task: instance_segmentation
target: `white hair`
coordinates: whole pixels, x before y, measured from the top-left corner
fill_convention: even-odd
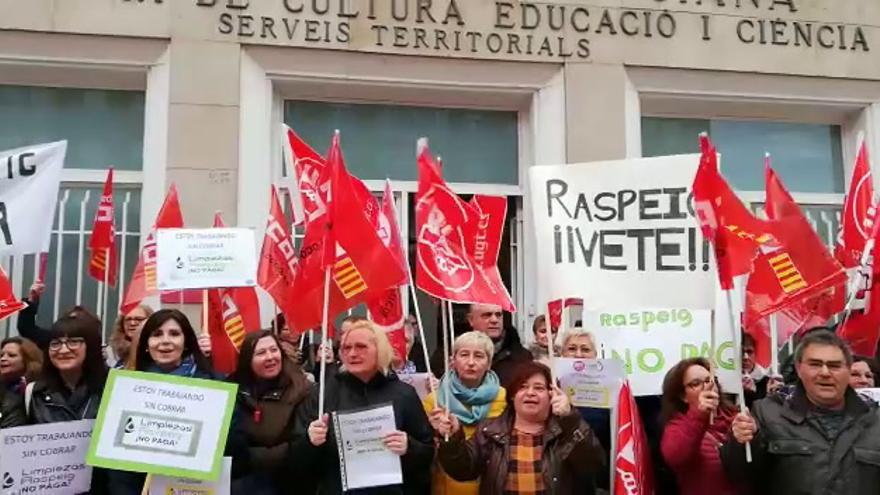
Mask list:
[[[494,352],[494,344],[490,338],[485,333],[477,331],[469,331],[456,338],[453,344],[453,357],[462,347],[469,346],[473,346],[484,351],[487,355],[490,362],[492,361]]]
[[[594,348],[597,348],[595,336],[592,333],[580,326],[576,326],[574,327],[568,328],[557,336],[556,343],[555,342],[556,348],[563,349],[571,338],[582,336],[588,337]]]

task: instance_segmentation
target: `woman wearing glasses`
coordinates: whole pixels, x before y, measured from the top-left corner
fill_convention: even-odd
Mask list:
[[[112,351],[112,355],[108,356],[108,364],[110,364],[115,368],[124,368],[130,355],[130,349],[137,343],[140,332],[149,316],[153,314],[153,309],[149,306],[141,304],[135,307],[126,314],[120,314],[116,321],[113,331],[110,337],[110,343],[108,351]]]
[[[27,415],[30,424],[37,424],[97,418],[96,417],[108,371],[102,356],[100,323],[93,319],[64,316],[55,322],[51,328],[47,347],[45,353],[43,370],[40,379],[28,386],[25,393]]]
[[[727,439],[736,410],[724,397],[719,385],[712,375],[710,362],[704,358],[689,358],[681,361],[666,374],[663,385],[662,410],[662,419],[665,424],[661,442],[661,451],[665,462],[675,473],[681,495],[697,495],[711,493],[715,495],[732,495],[739,492],[737,485],[726,477],[721,464],[718,448]]]

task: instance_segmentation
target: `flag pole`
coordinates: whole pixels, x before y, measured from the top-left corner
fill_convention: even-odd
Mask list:
[[[779,376],[779,359],[778,352],[779,348],[778,335],[778,321],[777,314],[773,313],[769,317],[771,352],[771,372],[774,377]]]
[[[322,327],[321,344],[318,350],[318,356],[320,363],[320,373],[318,415],[318,420],[322,420],[324,413],[326,374],[326,361],[324,358],[324,350],[328,337],[329,301],[329,295],[331,272],[331,265],[325,266],[324,295],[322,317]]]
[[[110,249],[108,246],[105,250],[105,261],[104,280],[101,286],[102,295],[101,300],[102,308],[101,306],[102,320],[102,341],[106,331],[108,307],[109,288],[110,268],[111,259],[110,256]]]
[[[710,376],[714,384],[716,381],[716,348],[717,344],[716,337],[716,332],[717,328],[715,320],[715,312],[713,309],[710,314],[711,321],[710,326],[710,354],[709,358],[710,370]],[[715,416],[715,410],[710,411],[710,425],[714,424]]]
[[[430,376],[433,374],[431,369],[430,356],[427,347],[421,313],[416,291],[413,281],[409,265],[407,262],[407,269],[409,277],[409,284],[410,291],[413,301],[414,311],[418,327],[419,335],[427,372]],[[432,393],[436,395],[436,391],[433,380],[429,380]]]
[[[441,308],[443,309],[444,339],[445,362],[444,385],[446,399],[445,402],[445,409],[448,417],[450,413],[451,391],[450,366],[450,356],[452,347],[453,333],[453,324],[452,301],[441,301]],[[449,440],[448,432],[445,436],[445,441]]]
[[[546,320],[547,326],[547,335],[548,333],[547,343],[549,366],[551,374],[552,385],[556,387],[557,379],[554,363],[554,341],[552,327],[552,319],[550,315],[549,305],[547,311],[547,316]],[[557,333],[562,336],[566,330],[565,298],[562,299],[560,318],[560,325]]]
[[[279,331],[277,323],[278,308],[277,303],[276,303],[273,298],[273,310],[272,321],[271,326],[273,334],[278,335]]]
[[[209,309],[209,304],[208,289],[203,289],[202,294],[202,335],[208,335],[209,333],[208,325]]]
[[[739,375],[742,376],[742,348],[741,337],[734,310],[732,292],[732,290],[725,290],[729,317],[735,345],[735,365]],[[744,392],[737,395],[741,413],[748,413],[748,408],[745,404]],[[751,444],[748,441],[745,445],[746,462],[751,464],[752,460]]]

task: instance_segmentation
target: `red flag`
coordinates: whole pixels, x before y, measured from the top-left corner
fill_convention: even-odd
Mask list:
[[[507,198],[498,196],[474,195],[470,203],[473,212],[464,230],[469,256],[474,260],[478,273],[486,286],[502,303],[498,304],[508,311],[515,312],[516,308],[510,295],[504,283],[497,265],[504,228],[507,216]]]
[[[4,269],[0,266],[0,321],[27,307],[27,304],[21,301],[14,295],[11,283]]]
[[[549,324],[551,328],[560,328],[562,320],[563,304],[563,299],[556,299],[548,303]],[[579,298],[566,298],[564,301],[564,307],[579,306],[583,306],[583,299]]]
[[[442,178],[439,168],[426,146],[418,156],[419,184],[416,200],[416,285],[425,292],[437,298],[463,303],[477,303],[497,305],[508,311],[515,311],[513,304],[497,273],[497,247],[494,243],[500,243],[500,232],[503,228],[504,216],[498,212],[486,214],[471,204],[463,202],[448,186]],[[477,235],[486,235],[487,245],[477,248],[478,242]],[[491,206],[493,201],[485,201],[485,206]],[[483,256],[480,262],[474,258],[478,255]]]
[[[376,217],[378,213],[378,204],[361,181],[349,175],[345,167],[337,134],[328,153],[327,167],[315,191],[330,190],[327,213],[313,217],[308,221],[300,257],[300,264],[292,290],[292,297],[297,303],[291,323],[292,328],[303,331],[320,325],[322,317],[325,266],[332,266],[332,282],[330,292],[330,311],[331,317],[349,308],[380,296],[385,290],[405,283],[406,276],[392,251],[384,245],[376,230]]]
[[[755,217],[742,203],[718,171],[717,156],[716,150],[707,136],[703,135],[700,138],[702,157],[693,185],[694,204],[704,237],[713,244],[721,289],[726,290],[733,290],[733,277],[749,273],[759,245],[775,243],[769,225]]]
[[[258,298],[254,287],[237,287],[233,288],[218,288],[208,289],[208,317],[207,328],[211,339],[212,351],[211,359],[215,370],[227,374],[232,373],[236,367],[240,348],[247,333],[260,330],[260,315]],[[221,214],[216,212],[213,227],[218,228],[225,227]]]
[[[760,255],[754,260],[754,267],[746,287],[746,307],[745,326],[749,327],[763,317],[822,294],[846,281],[846,275],[841,266],[832,256],[781,182],[768,164],[766,172],[767,213],[774,225],[775,238],[779,241],[778,246],[762,246]]]
[[[855,162],[849,189],[845,202],[840,233],[836,252],[838,260],[847,268],[853,268],[859,266],[865,246],[873,227],[876,205],[871,169],[865,142],[861,141]]]
[[[111,287],[115,287],[117,280],[118,265],[115,241],[113,193],[113,168],[109,168],[102,195],[95,215],[92,232],[89,241],[89,248],[91,252],[88,270],[90,276],[103,283],[106,279]],[[109,268],[109,273],[104,272]]]
[[[285,126],[289,148],[292,155],[293,162],[291,171],[294,175],[299,191],[302,202],[305,218],[301,220],[306,226],[313,220],[320,217],[326,213],[327,205],[327,188],[330,183],[321,180],[326,168],[326,163],[323,157],[319,154],[304,141],[290,128]]]
[[[615,495],[653,495],[654,491],[653,480],[651,474],[651,458],[645,433],[637,407],[628,381],[624,381],[619,393],[618,401],[617,436],[615,458]]]
[[[279,201],[276,189],[272,185],[271,190],[270,208],[266,230],[261,251],[257,277],[258,283],[274,300],[288,321],[292,320],[293,302],[290,289],[294,282],[298,261],[294,242],[286,225],[284,214]]]
[[[371,318],[376,325],[385,331],[393,348],[401,360],[407,359],[406,345],[405,324],[401,291],[398,287],[386,289],[379,297],[367,302],[367,308]],[[382,241],[394,255],[401,267],[402,271],[407,272],[406,263],[402,247],[400,232],[396,219],[396,214],[390,182],[386,180],[386,186],[383,195],[381,209],[377,218],[377,232]]]
[[[863,310],[853,310],[838,331],[839,335],[849,343],[854,353],[861,355],[871,356],[875,355],[880,337],[880,284],[880,263],[877,263],[876,247],[880,241],[880,222],[876,222],[873,227],[871,236],[865,248],[869,253],[864,266],[861,266],[855,276],[859,278],[859,289],[855,296],[867,301]]]
[[[123,314],[127,313],[139,304],[144,298],[157,294],[156,275],[156,230],[160,228],[182,228],[184,224],[176,187],[172,184],[154,223],[145,241],[121,305],[120,310]]]

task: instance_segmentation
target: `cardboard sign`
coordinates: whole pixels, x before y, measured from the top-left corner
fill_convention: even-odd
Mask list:
[[[194,495],[230,495],[231,475],[231,471],[232,457],[224,457],[221,474],[217,481],[198,480],[187,478],[176,478],[161,476],[153,476],[149,488],[149,495],[175,495],[179,494]]]
[[[723,390],[728,393],[741,393],[742,387],[741,376],[735,367],[736,348],[731,334],[719,319],[715,326],[716,335],[715,350],[711,349],[710,333],[713,328],[710,311],[694,311],[686,309],[663,309],[659,310],[584,312],[583,326],[594,333],[601,356],[621,360],[635,396],[662,395],[662,382],[667,372],[682,359],[693,357],[712,357],[717,365],[717,374]]]
[[[68,495],[72,493],[87,493],[90,489],[92,468],[86,464],[86,457],[95,421],[91,420],[42,424],[11,428],[0,430],[0,443],[2,450],[0,457],[0,472],[2,472],[2,495],[14,495],[34,493],[44,495]]]
[[[18,255],[45,252],[49,251],[51,230],[54,223],[60,183],[67,145],[65,141],[0,151],[0,223],[0,256]]]
[[[143,472],[204,480],[216,480],[220,474],[223,454],[238,387],[230,383],[124,370],[112,370],[105,389],[96,424],[96,432],[89,449],[88,460],[89,465],[120,470]]]
[[[251,229],[231,228],[212,228],[210,229],[158,229],[157,234],[157,278],[159,290],[191,289],[206,288],[255,286],[256,282],[256,254],[254,233]]]
[[[600,311],[636,308],[681,307],[693,309],[710,309],[714,307],[715,264],[695,218],[691,198],[691,187],[699,162],[699,155],[674,156],[552,166],[536,166],[529,169],[531,198],[537,248],[538,300],[543,302],[572,297],[583,297],[586,310]]]
[[[619,388],[625,375],[622,362],[615,359],[602,359],[594,360],[563,358],[554,358],[553,363],[560,387],[570,398],[572,405],[577,407],[610,408],[615,404]]]

